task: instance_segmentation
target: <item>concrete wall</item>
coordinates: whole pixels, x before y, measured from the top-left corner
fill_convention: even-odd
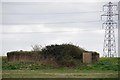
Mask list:
[[[83,53],[83,63],[87,63],[87,64],[92,62],[92,54],[87,52]]]
[[[7,58],[9,62],[31,62],[44,64],[48,64],[56,66],[58,66],[58,65],[53,58],[47,57],[49,58],[45,58],[38,53],[32,52],[22,52],[18,51],[20,52],[13,52],[7,53]]]
[[[84,52],[83,55],[83,63],[88,63],[86,64],[93,63],[94,63],[98,61],[99,59],[99,54],[98,54],[94,52]]]
[[[18,61],[22,62],[26,62],[31,61],[29,62],[34,61],[39,61],[40,60],[40,56],[36,53],[31,54],[33,53],[22,53],[18,52],[20,53],[8,53],[7,56],[8,61],[15,62],[20,62]],[[38,59],[38,57],[39,57],[39,58]]]
[[[36,62],[46,64],[53,64],[54,66],[54,63],[57,67],[57,63],[56,63],[54,58],[53,57],[49,57],[45,58],[38,53],[32,52],[9,52],[11,53],[7,53],[7,57],[8,61],[13,62]],[[99,59],[99,54],[98,54],[95,52],[84,52],[82,58],[81,56],[82,59],[80,60],[84,62],[83,63],[89,64],[90,63],[94,63],[98,61]]]

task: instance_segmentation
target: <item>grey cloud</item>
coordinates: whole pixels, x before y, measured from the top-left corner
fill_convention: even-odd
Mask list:
[[[101,31],[102,27],[102,23],[100,20],[99,22],[100,18],[101,12],[103,3],[53,3],[28,3],[19,3],[11,2],[13,3],[6,2],[4,3],[3,1],[3,17],[2,15],[4,25],[3,26],[2,43],[0,43],[1,44],[3,45],[2,50],[3,55],[7,55],[5,54],[9,51],[16,50],[24,49],[22,50],[31,50],[31,45],[39,44],[43,46],[50,44],[54,44],[57,43],[59,44],[64,43],[68,43],[70,42],[80,46],[83,47],[88,50],[92,50],[100,52],[102,56],[103,41],[104,37],[104,33],[105,32]],[[49,24],[47,23],[55,23],[57,22],[71,22],[69,23]],[[71,23],[73,22],[79,22],[77,23]],[[93,21],[94,22],[89,22],[89,21]],[[91,12],[94,11],[96,12]],[[41,26],[42,24],[42,28]]]
[[[98,20],[96,21],[100,20],[99,18],[99,14],[93,13],[89,13],[89,11],[99,11],[97,12],[100,13],[98,12],[102,10],[100,8],[101,3],[98,4],[98,5],[96,4],[93,5],[93,3],[90,4],[86,3],[87,4],[83,3],[84,4],[80,3],[79,4],[77,3],[3,3],[3,22],[4,24],[8,23],[12,23],[14,24],[19,23],[23,24],[21,23],[29,23],[27,24],[36,23],[59,22],[72,22],[76,21],[80,22],[85,21],[93,21]],[[97,6],[99,5],[99,8]],[[84,13],[85,11],[87,13]],[[81,13],[82,11],[83,13]],[[66,14],[67,13],[69,14]],[[95,16],[97,17],[94,17]]]

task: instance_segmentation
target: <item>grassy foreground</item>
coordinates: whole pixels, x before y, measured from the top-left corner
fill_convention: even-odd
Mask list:
[[[84,70],[82,71],[78,70],[80,71],[76,71],[73,69],[74,70],[70,69],[66,70],[63,71],[55,69],[55,70],[53,69],[49,69],[51,70],[29,70],[31,71],[27,70],[11,70],[7,71],[9,70],[4,70],[3,73],[3,78],[117,78],[118,73],[114,71],[95,71],[89,70],[91,71],[84,71]]]
[[[58,68],[52,67],[48,65],[44,65],[33,63],[11,63],[7,62],[6,57],[4,57],[2,63],[3,63],[2,68],[3,68],[2,75],[3,78],[117,78],[118,76],[118,69],[119,65],[118,62],[118,58],[100,58],[100,61],[98,63],[90,65],[85,65],[81,66],[83,65],[73,68]]]

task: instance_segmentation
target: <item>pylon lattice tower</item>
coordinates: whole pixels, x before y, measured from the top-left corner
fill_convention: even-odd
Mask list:
[[[103,6],[103,11],[107,12],[101,16],[106,16],[106,20],[103,24],[103,28],[105,29],[104,44],[103,49],[103,56],[106,57],[114,57],[116,53],[116,49],[115,38],[114,29],[117,28],[117,24],[118,23],[114,22],[114,18],[113,18],[116,14],[117,16],[117,14],[113,12],[115,6],[116,7],[118,6],[113,4],[114,3],[109,2],[108,4],[104,5]]]

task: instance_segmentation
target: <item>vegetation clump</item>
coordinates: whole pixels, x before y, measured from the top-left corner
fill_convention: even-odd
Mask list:
[[[61,71],[62,70],[66,70],[69,68],[61,67],[54,67],[50,65],[38,64],[39,63],[29,62],[22,62],[12,63],[7,61],[7,57],[2,57],[2,70],[48,70],[55,69],[56,71],[56,69]],[[75,70],[78,71],[84,70],[84,71],[88,70],[92,71],[90,70],[95,71],[93,70],[98,71],[104,71],[102,70],[107,71],[120,71],[119,68],[120,65],[118,61],[119,61],[119,58],[100,58],[100,60],[98,61],[99,62],[91,65],[85,65],[77,66],[73,68],[70,68]]]
[[[72,44],[59,44],[61,45],[56,44],[54,45],[49,45],[42,48],[42,47],[38,45],[34,46],[31,47],[33,48],[32,51],[17,51],[9,52],[7,53],[9,61],[10,60],[15,62],[19,61],[18,62],[22,61],[24,62],[28,61],[31,62],[29,61],[40,62],[42,64],[47,64],[45,65],[49,64],[53,66],[60,67],[75,67],[79,65],[80,67],[83,63],[83,53],[86,52],[92,53],[92,57],[93,56],[99,53],[95,52],[91,52],[87,51],[82,48],[78,46],[76,46]]]
[[[54,59],[59,65],[70,67],[75,66],[79,63],[79,64],[82,63],[82,53],[86,50],[83,49],[78,46],[77,46],[70,44],[65,44],[57,45],[58,44],[54,45],[46,46],[46,47],[42,49],[42,54],[45,58],[50,57]]]

